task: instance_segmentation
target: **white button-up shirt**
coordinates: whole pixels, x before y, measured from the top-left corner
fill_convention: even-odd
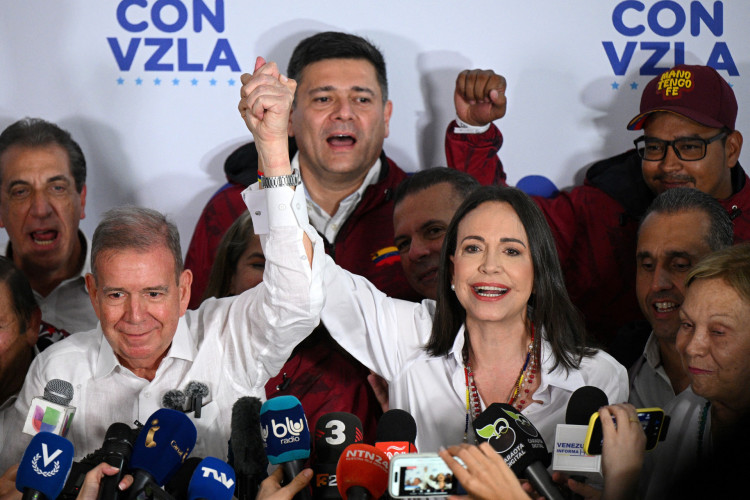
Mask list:
[[[462,443],[464,435],[466,414],[466,384],[461,352],[464,344],[464,328],[460,328],[452,349],[446,356],[432,357],[423,348],[431,334],[435,304],[432,300],[415,303],[389,298],[365,279],[345,271],[327,257],[324,278],[327,297],[320,317],[338,343],[356,358],[388,381],[390,407],[404,409],[415,418],[417,425],[416,447],[421,452],[435,452],[439,447]],[[540,386],[532,396],[535,401],[522,411],[541,433],[549,450],[553,448],[556,425],[564,423],[568,400],[573,391],[585,385],[596,386],[603,390],[611,403],[626,402],[628,395],[628,383],[626,369],[604,351],[583,359],[579,368],[568,373],[560,366],[550,373],[554,360],[549,342],[542,341],[541,348]],[[473,429],[469,427],[468,435],[473,441]],[[487,407],[482,400],[482,411]]]
[[[321,277],[324,252],[321,239],[308,223],[303,191],[282,187],[263,190],[248,196],[267,198],[268,212],[254,204],[253,216],[259,227],[270,226],[270,233],[261,239],[266,257],[266,265],[263,283],[235,297],[208,300],[197,310],[188,312],[180,319],[171,346],[151,381],[138,377],[120,364],[100,328],[74,335],[50,347],[35,359],[12,411],[5,418],[6,445],[0,470],[19,460],[30,439],[21,431],[33,397],[42,395],[47,381],[56,378],[69,381],[75,390],[71,405],[77,408],[68,437],[74,445],[76,457],[81,457],[101,447],[107,429],[114,421],[132,425],[134,421],[147,422],[150,415],[162,406],[162,396],[171,389],[184,389],[189,381],[203,382],[210,388],[199,419],[191,417],[197,428],[197,443],[191,455],[226,457],[233,403],[242,396],[255,396],[264,400],[266,382],[280,370],[297,343],[306,337],[318,323],[323,300]],[[303,229],[315,244],[312,271],[302,240]]]
[[[648,339],[643,354],[629,370],[630,386],[629,402],[637,408],[657,407],[663,409],[676,396],[670,380],[664,369],[661,358],[657,339],[652,332]]]

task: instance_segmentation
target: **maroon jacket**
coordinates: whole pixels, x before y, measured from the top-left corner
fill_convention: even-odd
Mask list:
[[[643,318],[638,306],[635,291],[637,229],[641,218],[654,196],[642,178],[641,161],[636,152],[632,150],[593,164],[588,170],[583,185],[561,193],[553,198],[533,197],[544,213],[553,233],[571,299],[584,314],[589,332],[606,347],[622,325]],[[497,154],[502,144],[502,134],[493,124],[486,133],[474,135],[452,133],[455,124],[451,124],[446,135],[446,158],[449,166],[469,173],[485,185],[497,183],[505,184],[505,174]],[[718,200],[727,210],[734,223],[736,241],[750,240],[750,186],[743,168],[738,164],[732,170],[733,194],[728,200]]]
[[[327,412],[344,411],[357,415],[363,423],[366,441],[373,443],[377,419],[382,411],[366,379],[370,371],[341,349],[324,328],[318,328],[308,339],[298,346],[279,374],[266,384],[267,397],[290,393],[300,399],[310,425],[314,426],[318,418]],[[381,157],[381,173],[377,182],[367,188],[355,210],[340,229],[333,243],[324,240],[326,251],[343,268],[367,278],[388,295],[409,300],[420,300],[419,296],[406,281],[397,251],[394,246],[393,211],[393,191],[407,175],[383,153]],[[247,186],[257,180],[257,152],[252,142],[239,148],[229,156],[225,164],[225,172],[229,182],[215,193],[204,209],[197,224],[186,256],[185,267],[193,271],[190,307],[195,308],[200,304],[219,242],[233,221],[247,209],[240,194]],[[290,155],[297,151],[294,141],[290,139]]]

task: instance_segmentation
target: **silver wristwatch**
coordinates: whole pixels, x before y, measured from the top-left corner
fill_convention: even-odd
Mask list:
[[[301,177],[298,170],[293,170],[292,175],[274,176],[270,177],[264,176],[261,179],[261,187],[264,189],[285,186],[295,187],[301,183]]]

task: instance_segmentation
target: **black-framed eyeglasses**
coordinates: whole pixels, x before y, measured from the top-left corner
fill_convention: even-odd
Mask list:
[[[677,157],[684,161],[696,161],[704,158],[709,144],[728,135],[731,131],[727,130],[723,130],[716,135],[708,139],[698,138],[679,138],[672,141],[668,141],[646,136],[642,136],[634,140],[635,147],[640,157],[645,160],[650,161],[659,161],[664,159],[666,155],[668,146],[671,146]]]

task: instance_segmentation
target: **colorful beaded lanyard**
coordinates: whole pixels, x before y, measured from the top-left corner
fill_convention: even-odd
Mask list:
[[[520,411],[527,401],[525,399],[529,397],[530,387],[536,378],[536,374],[539,362],[539,353],[538,342],[536,342],[535,329],[533,323],[531,326],[531,340],[528,346],[526,358],[507,403],[514,406]],[[464,442],[468,442],[468,435],[469,423],[475,419],[481,412],[481,404],[468,354],[468,348],[466,348],[464,355],[464,364],[466,391],[466,414],[465,419]]]

